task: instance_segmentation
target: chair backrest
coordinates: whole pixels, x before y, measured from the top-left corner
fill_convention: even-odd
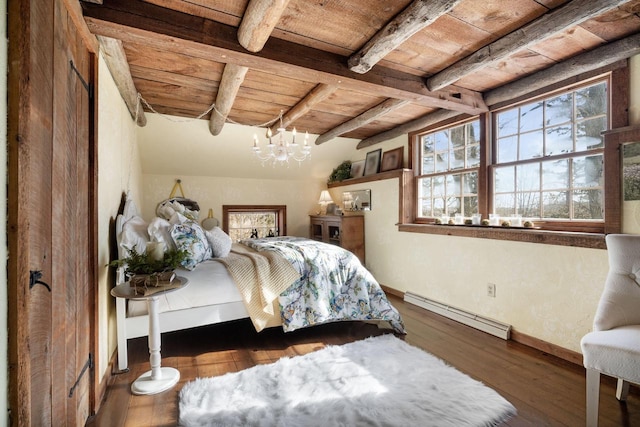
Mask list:
[[[594,330],[608,330],[616,327],[628,325],[640,325],[640,235],[614,234],[605,236],[608,251],[609,269],[603,293],[599,302],[594,321]]]

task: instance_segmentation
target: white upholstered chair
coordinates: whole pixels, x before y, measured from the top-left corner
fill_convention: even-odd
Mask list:
[[[629,382],[636,384],[640,383],[640,235],[629,235],[618,234],[606,236],[609,262],[609,270],[602,295],[595,315],[593,330],[582,338],[581,345],[584,366],[586,370],[586,406],[587,426],[597,426],[598,421],[599,390],[601,373],[618,379],[616,397],[620,400],[625,400],[629,389]]]

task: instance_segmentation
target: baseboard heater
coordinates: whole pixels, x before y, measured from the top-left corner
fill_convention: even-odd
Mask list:
[[[404,300],[410,303],[469,326],[506,340],[510,339],[510,334],[511,326],[485,317],[432,300],[410,292],[405,292]]]

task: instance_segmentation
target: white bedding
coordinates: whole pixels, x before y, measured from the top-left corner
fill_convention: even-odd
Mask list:
[[[215,304],[223,304],[231,302],[241,302],[242,298],[226,267],[215,259],[211,259],[201,263],[192,271],[181,269],[176,270],[177,275],[189,279],[189,284],[183,289],[165,294],[159,298],[159,308],[161,312],[193,308]],[[147,314],[147,302],[138,300],[129,300],[127,312],[128,316],[138,316]]]

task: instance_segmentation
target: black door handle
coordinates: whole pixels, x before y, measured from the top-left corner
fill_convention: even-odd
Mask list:
[[[31,290],[36,284],[39,284],[45,286],[50,293],[51,291],[51,287],[46,283],[40,280],[42,276],[42,272],[39,270],[30,270],[30,273],[29,286]]]

